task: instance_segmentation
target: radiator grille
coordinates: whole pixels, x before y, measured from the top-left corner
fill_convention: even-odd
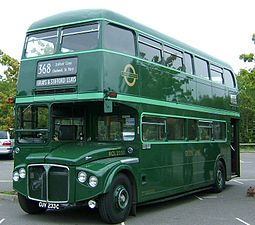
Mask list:
[[[28,182],[29,198],[31,199],[50,202],[62,202],[60,203],[68,202],[69,190],[69,171],[68,167],[56,165],[47,164],[43,165],[39,164],[37,165],[28,165],[28,173],[29,175]]]

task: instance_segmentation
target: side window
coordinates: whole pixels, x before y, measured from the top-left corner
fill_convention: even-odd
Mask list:
[[[158,63],[161,63],[162,61],[161,51],[162,47],[160,43],[150,39],[143,36],[139,36],[139,45],[140,57],[147,60]]]
[[[171,48],[167,46],[164,46],[164,58],[166,66],[171,67],[178,70],[183,70],[183,54],[182,52],[175,49]]]
[[[194,74],[192,59],[193,58],[191,54],[185,52],[184,54],[185,66],[185,72],[192,74]]]
[[[167,120],[168,132],[167,136],[167,140],[183,140],[185,139],[184,126],[184,119],[172,118],[168,118]]]
[[[231,87],[236,87],[235,81],[232,73],[230,70],[224,69],[224,84]]]
[[[225,140],[226,136],[226,124],[222,122],[214,122],[213,125],[213,134],[214,140]]]
[[[190,119],[188,121],[188,140],[196,140],[196,125],[197,127],[196,123],[197,124],[196,120]]]
[[[211,76],[211,80],[218,83],[222,84],[223,82],[223,73],[222,68],[221,68],[217,66],[211,65],[210,68]]]
[[[143,117],[142,120],[142,135],[143,141],[163,141],[165,140],[166,126],[166,120],[162,118],[147,117]]]
[[[61,52],[65,52],[64,53],[68,52],[81,51],[93,49],[97,48],[98,44],[98,39],[99,25],[97,24],[89,24],[91,25],[87,25],[76,27],[68,28],[63,30],[61,44],[62,42]]]
[[[199,140],[212,140],[212,122],[209,122],[199,121],[198,127],[199,129]]]
[[[197,57],[195,57],[195,67],[196,75],[197,75],[204,78],[209,79],[208,67],[208,63],[207,61]]]
[[[104,45],[106,49],[112,50],[130,55],[135,55],[135,46],[134,33],[130,30],[117,26],[110,24],[109,23],[106,27],[104,34]]]

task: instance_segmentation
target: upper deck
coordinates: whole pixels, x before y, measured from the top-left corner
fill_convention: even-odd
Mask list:
[[[232,87],[227,85],[225,77],[220,84],[212,74],[214,73],[223,77],[226,70],[229,74],[232,69],[228,64],[205,53],[120,15],[107,10],[79,10],[58,14],[33,23],[29,28],[27,34],[27,40],[34,35],[38,39],[43,33],[48,32],[48,38],[56,37],[56,45],[50,54],[36,54],[31,49],[29,58],[26,49],[28,41],[26,42],[22,58],[17,90],[17,103],[36,101],[38,102],[95,99],[103,99],[106,91],[112,91],[118,93],[118,100],[140,102],[163,105],[167,102],[172,106],[176,104],[194,105],[225,110],[231,112],[238,112],[237,96],[238,92],[236,80],[233,74]],[[134,52],[117,50],[106,45],[108,24],[114,24],[114,26],[133,34]],[[64,37],[68,38],[79,33],[91,33],[96,41],[93,48],[70,51],[63,47]],[[168,65],[166,55],[173,57],[170,53],[172,47],[177,54],[173,56],[179,58],[178,54],[182,54],[183,67],[179,69]],[[152,61],[142,56],[142,45],[156,49],[162,59],[157,61],[154,56]],[[208,77],[198,76],[199,70],[198,65],[201,61],[206,64]],[[187,72],[187,56],[192,57],[191,67],[193,72]],[[123,37],[116,35],[111,37],[115,42]],[[76,49],[75,42],[68,47]],[[45,52],[50,52],[49,48],[44,48]],[[81,31],[77,31],[78,27],[83,27]],[[91,37],[85,40],[92,41]]]

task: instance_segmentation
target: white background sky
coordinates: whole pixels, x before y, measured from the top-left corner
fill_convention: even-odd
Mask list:
[[[1,1],[0,14],[0,49],[10,56],[20,60],[23,45],[27,28],[34,22],[43,18],[65,11],[80,9],[97,8],[103,8],[112,10],[138,22],[152,28],[178,40],[184,42],[209,54],[225,61],[231,65],[237,74],[241,68],[248,67],[238,57],[243,53],[255,53],[255,45],[252,40],[252,36],[255,31],[255,0],[212,0],[214,1],[203,0],[106,0],[7,0]]]

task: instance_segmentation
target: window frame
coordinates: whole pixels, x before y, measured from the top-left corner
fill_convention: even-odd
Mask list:
[[[95,23],[76,24],[78,25],[74,26],[61,27],[59,42],[59,52],[62,53],[70,53],[82,51],[86,51],[96,49],[99,47],[100,33],[100,23],[98,22],[93,22]],[[96,32],[98,33],[97,40],[97,46],[94,48],[85,49],[77,50],[64,51],[61,49],[64,49],[63,44],[65,36],[66,37],[68,37],[83,34],[87,34],[94,33]],[[97,25],[97,29],[92,29],[80,31],[73,32],[69,32],[65,34],[65,30],[76,29],[88,26],[94,26],[92,25]]]
[[[211,80],[216,83],[221,84],[225,83],[224,82],[223,75],[223,69],[220,67],[213,64],[210,64],[210,70]],[[216,76],[214,76],[213,77],[213,73],[221,74],[219,75],[221,76],[217,76],[217,77],[221,77],[221,81],[220,82],[216,80],[213,79],[216,78]]]
[[[185,66],[184,61],[184,56],[182,51],[175,48],[171,47],[167,45],[164,45],[163,48],[163,57],[165,66],[181,71],[184,71]],[[177,56],[175,57],[181,60],[181,64],[183,64],[179,67],[181,67],[181,69],[177,68],[175,68],[172,66],[168,66],[166,63],[167,57],[166,59],[166,54],[170,54],[170,56]]]
[[[124,26],[119,25],[114,23],[108,22],[110,23],[105,24],[103,31],[103,41],[102,39],[103,44],[103,48],[109,50],[132,56],[137,56],[137,43],[136,38],[137,40],[136,36],[137,36],[135,31],[131,29]],[[130,51],[129,52],[119,51],[115,49],[109,48],[106,46],[106,30],[108,26],[111,26],[122,30],[127,31],[131,33],[133,37],[133,53],[131,54],[129,53]]]
[[[143,115],[141,119],[141,129],[142,141],[145,142],[166,142],[167,134],[167,118],[163,117],[159,117],[150,115]],[[150,139],[146,140],[144,134],[144,126],[142,125],[158,125],[158,127],[163,126],[163,131],[164,133],[162,138],[161,136],[161,141],[158,137],[156,140],[152,140]],[[144,118],[152,119],[157,120],[164,120],[161,122],[153,122],[143,121]],[[160,134],[157,135],[160,136]],[[160,132],[160,127],[159,130]]]
[[[233,73],[230,69],[224,68],[223,71],[223,76],[224,84],[229,87],[233,88],[237,88],[235,87],[237,86],[235,77]],[[228,81],[228,85],[226,82],[227,79],[224,78],[226,77],[225,74],[226,74],[225,71],[226,71],[230,74],[229,78],[231,75],[231,79],[232,83],[230,86]]]
[[[209,70],[209,64],[208,60],[202,58],[198,56],[195,56],[194,58],[195,74],[195,75],[199,77],[207,80],[211,80]],[[203,71],[205,72],[206,70],[206,75],[208,76],[203,76],[205,75],[200,73],[201,71],[202,70],[197,68],[199,68],[203,68],[203,69],[202,73]],[[198,64],[199,63],[201,65],[201,62],[203,62],[203,65],[206,65],[206,68],[204,67],[205,68],[201,67],[202,66],[199,67]],[[199,74],[198,72],[199,70]]]
[[[162,64],[163,60],[163,53],[162,48],[163,50],[163,44],[161,42],[153,40],[153,39],[146,36],[142,34],[139,34],[138,37],[138,43],[139,57],[144,60],[148,60],[147,61],[159,64]],[[160,58],[158,62],[153,61],[142,57],[141,54],[140,48],[140,44],[144,45],[153,49],[155,49],[159,51],[160,53]]]
[[[45,56],[53,55],[57,53],[59,43],[58,42],[59,36],[59,32],[58,28],[53,28],[55,29],[46,30],[42,30],[38,32],[35,32],[27,33],[25,40],[25,43],[23,53],[23,57],[28,59],[36,57]],[[53,52],[48,54],[47,53],[45,54],[32,56],[28,56],[28,54],[27,50],[29,45],[28,45],[30,41],[29,42],[29,37],[34,36],[34,37],[38,35],[38,36],[49,33],[52,33],[55,32],[57,33],[53,35],[44,36],[43,38],[38,38],[38,40],[31,41],[33,42],[37,42],[41,40],[45,40],[53,38],[56,38],[54,46]],[[28,53],[31,54],[31,53],[32,52]]]

